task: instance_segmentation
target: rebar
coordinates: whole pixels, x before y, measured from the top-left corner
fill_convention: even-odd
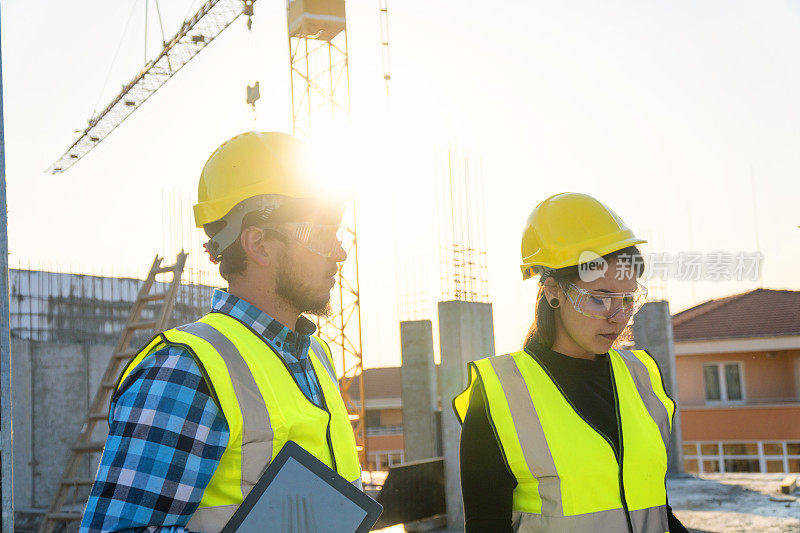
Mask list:
[[[446,167],[442,173],[445,177],[438,188],[439,202],[441,294],[443,300],[454,300],[470,302],[489,302],[486,244],[483,178],[482,166],[468,155],[462,155],[451,149],[447,155]]]

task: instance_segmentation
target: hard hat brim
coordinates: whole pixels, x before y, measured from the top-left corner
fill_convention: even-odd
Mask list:
[[[545,261],[537,260],[536,253],[531,256],[524,258],[520,266],[523,279],[524,281],[541,273],[542,267],[553,269],[558,269],[573,266],[580,264],[573,259],[564,259],[560,261]],[[596,255],[600,257],[625,248],[648,242],[647,240],[637,238],[634,236],[609,244],[604,247],[592,248],[586,245],[582,247],[587,251],[593,251]]]

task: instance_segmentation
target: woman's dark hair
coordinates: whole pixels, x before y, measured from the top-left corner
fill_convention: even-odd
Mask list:
[[[555,310],[548,302],[544,288],[544,284],[540,284],[536,300],[535,315],[534,320],[526,336],[525,341],[526,346],[533,340],[546,347],[552,348],[555,338],[556,327]],[[626,248],[612,252],[603,256],[607,263],[621,255],[625,262],[631,262],[636,270],[636,278],[640,277],[645,269],[642,255],[636,246],[631,246]],[[575,281],[579,279],[579,264],[554,270],[549,276],[558,281]],[[561,302],[560,305],[568,304],[568,302]]]

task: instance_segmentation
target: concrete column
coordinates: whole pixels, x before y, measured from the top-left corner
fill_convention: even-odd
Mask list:
[[[33,508],[32,481],[32,429],[33,421],[32,417],[31,348],[31,341],[20,339],[11,339],[11,356],[12,362],[11,369],[13,417],[13,494],[14,504],[17,511]]]
[[[437,407],[437,393],[436,372],[433,349],[432,324],[430,320],[416,320],[400,322],[402,393],[404,447],[404,461],[408,462],[431,458],[437,456],[438,435],[434,414]]]
[[[676,405],[671,436],[670,447],[668,451],[668,474],[678,474],[683,472],[682,439],[673,336],[672,322],[668,301],[661,301],[647,302],[635,316],[633,325],[635,344],[635,349],[645,349],[651,354],[658,364],[662,373],[665,388],[668,395],[674,400]]]
[[[466,388],[468,376],[466,363],[495,354],[492,304],[455,301],[447,301],[438,303],[441,363],[440,368],[440,386],[442,406],[442,437],[445,473],[445,483],[448,529],[463,530],[464,522],[463,504],[460,487],[459,446],[461,429],[451,407],[452,399]]]

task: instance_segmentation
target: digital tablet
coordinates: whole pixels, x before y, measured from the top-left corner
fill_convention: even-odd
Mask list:
[[[224,528],[222,533],[323,533],[368,532],[382,513],[382,506],[294,442],[289,440],[282,448]]]

